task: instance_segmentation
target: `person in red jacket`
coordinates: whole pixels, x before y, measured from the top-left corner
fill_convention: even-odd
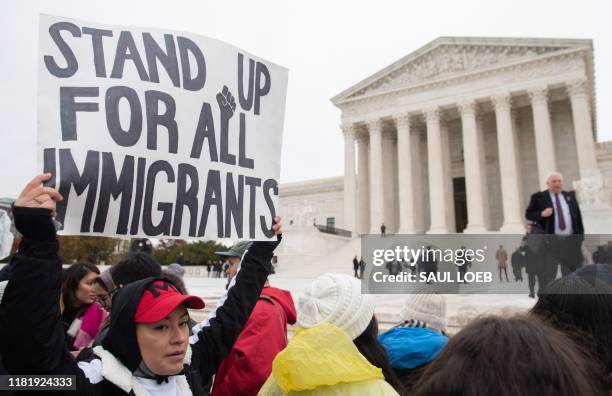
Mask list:
[[[272,363],[277,354],[287,346],[287,323],[292,324],[296,323],[296,311],[292,297],[289,291],[271,287],[267,282],[245,326],[234,345],[230,353],[221,364],[216,374],[211,396],[239,395],[243,396],[256,395],[272,371]],[[228,282],[232,281],[239,269],[241,258],[248,249],[251,243],[245,241],[237,244],[226,252],[216,252],[221,256],[226,257],[230,265],[227,270]]]

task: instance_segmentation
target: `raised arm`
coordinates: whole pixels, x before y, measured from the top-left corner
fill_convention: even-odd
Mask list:
[[[56,231],[52,216],[56,214],[55,203],[63,199],[57,191],[42,185],[52,175],[44,174],[36,177],[27,185],[13,205],[13,211],[16,228],[22,233],[23,237],[18,250],[11,262],[10,278],[0,305],[0,350],[5,368],[12,374],[75,375],[77,392],[66,390],[52,393],[62,395],[85,395],[96,396],[91,383],[69,353],[65,343],[65,333],[61,322],[59,303],[60,299],[62,262],[58,255],[59,245],[56,236]],[[30,394],[39,392],[24,391],[20,393]]]
[[[10,279],[5,291],[0,309],[0,349],[6,369],[19,372],[48,372],[57,366],[65,348],[63,329],[59,320],[59,304],[61,281],[61,261],[58,255],[58,244],[52,217],[55,212],[55,202],[62,199],[57,191],[41,185],[50,175],[39,175],[28,184],[13,205],[13,211],[16,227],[23,235],[19,250],[12,259]]]
[[[274,250],[280,242],[280,236],[282,229],[280,218],[276,217],[273,229],[278,238],[274,241],[258,241],[253,243],[242,259],[241,268],[236,276],[235,285],[228,290],[227,298],[221,306],[217,308],[215,317],[211,318],[208,326],[198,326],[199,330],[190,340],[195,354],[193,358],[200,359],[202,378],[207,379],[213,375],[222,361],[228,354],[246,323],[260,295],[266,280],[272,269],[271,261]]]

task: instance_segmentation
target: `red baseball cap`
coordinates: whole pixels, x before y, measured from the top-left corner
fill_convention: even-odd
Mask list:
[[[170,282],[163,280],[158,280],[151,283],[146,287],[137,307],[134,320],[137,323],[152,323],[157,322],[165,318],[177,307],[181,304],[184,304],[186,308],[195,309],[202,309],[206,305],[200,297],[181,294]]]

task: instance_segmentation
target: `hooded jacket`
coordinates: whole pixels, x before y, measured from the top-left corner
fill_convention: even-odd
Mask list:
[[[227,358],[223,361],[216,374],[211,396],[227,396],[238,395],[245,396],[256,395],[259,390],[270,374],[274,358],[287,344],[287,323],[294,324],[296,320],[296,310],[290,292],[272,287],[265,287],[246,325]]]
[[[11,280],[6,288],[0,309],[0,349],[7,371],[12,374],[34,374],[75,375],[77,391],[66,391],[65,395],[145,395],[150,394],[134,375],[142,361],[136,337],[134,314],[145,287],[157,278],[150,278],[130,284],[120,290],[114,298],[110,326],[101,346],[83,351],[76,362],[69,353],[65,343],[65,334],[60,317],[61,260],[58,255],[58,245],[49,209],[13,207],[17,229],[25,236],[12,263]],[[183,396],[204,394],[204,387],[231,349],[257,301],[270,270],[273,251],[278,242],[254,242],[243,259],[242,269],[237,276],[235,285],[228,290],[228,297],[216,311],[216,316],[205,326],[201,326],[190,340],[190,345],[184,359],[184,372],[168,378],[168,383],[159,384],[159,389],[169,386]]]
[[[293,395],[340,396],[399,395],[385,380],[381,369],[374,366],[361,354],[349,336],[337,326],[329,323],[322,323],[307,329],[298,329],[286,348],[278,354],[273,363],[272,374],[260,390],[259,395],[268,396]]]
[[[391,366],[395,369],[412,369],[428,363],[436,357],[442,350],[448,342],[448,337],[437,331],[427,328],[403,327],[395,327],[379,335],[379,340],[388,353]]]

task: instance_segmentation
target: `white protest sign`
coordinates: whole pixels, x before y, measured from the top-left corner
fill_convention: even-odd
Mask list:
[[[271,227],[278,200],[278,185],[288,70],[228,44],[193,34],[156,29],[110,26],[41,14],[39,26],[38,167],[54,174],[48,185],[55,186],[65,198],[58,205],[58,221],[64,225],[61,234],[200,239],[228,238],[262,240],[272,237]]]

